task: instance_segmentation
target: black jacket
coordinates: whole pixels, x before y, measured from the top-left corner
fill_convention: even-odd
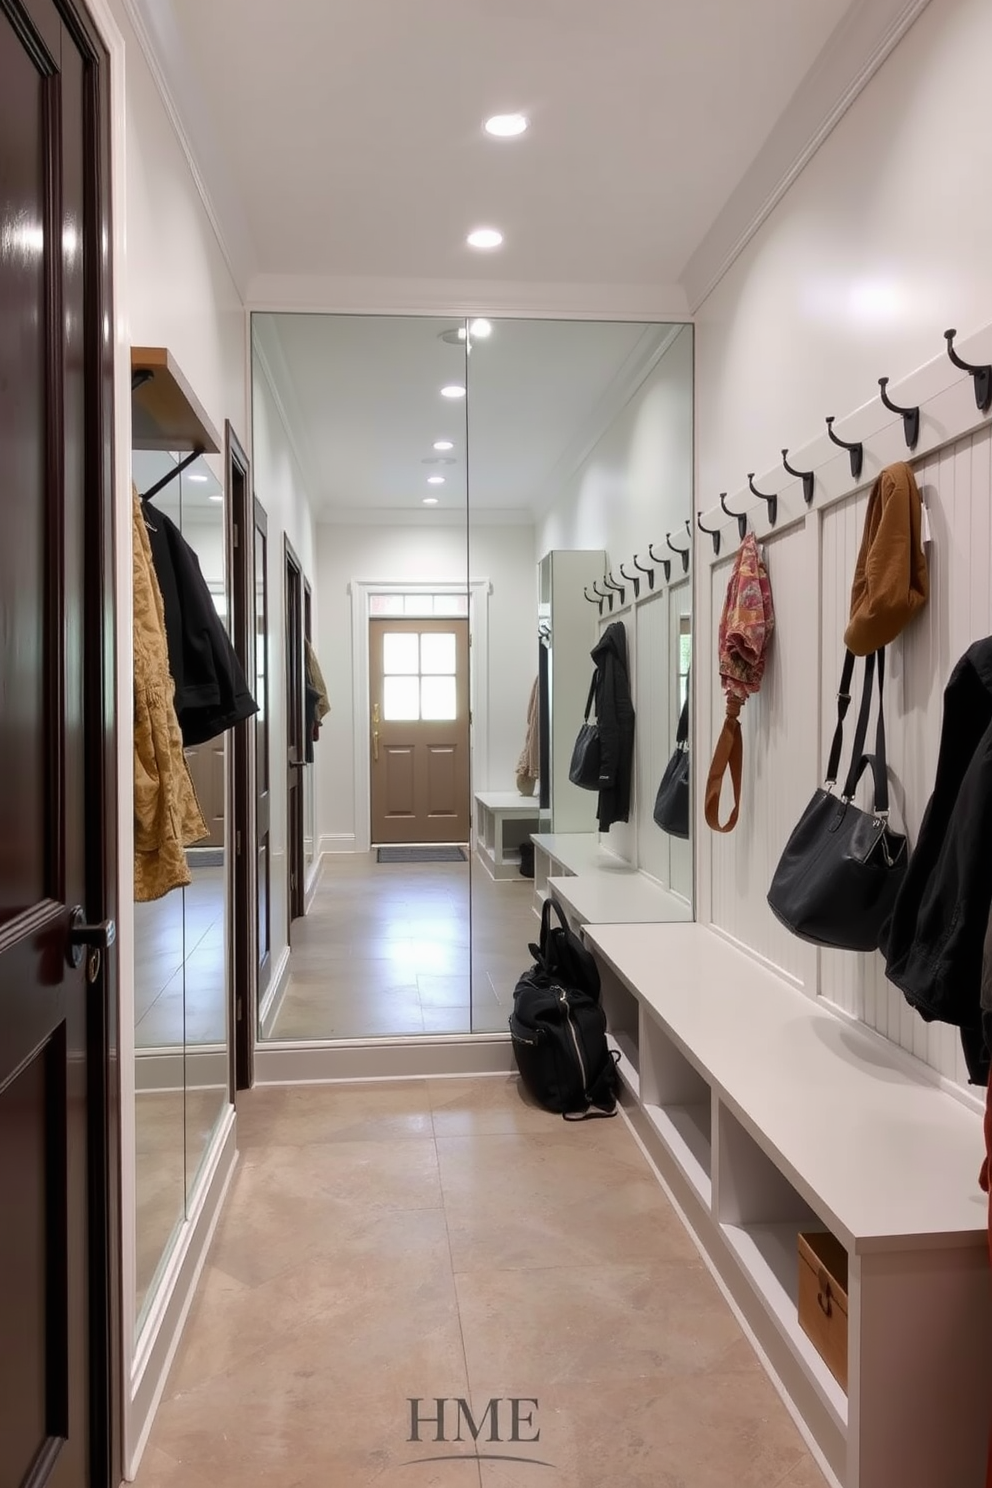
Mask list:
[[[624,624],[619,621],[610,624],[591,653],[596,669],[595,709],[600,743],[600,770],[597,814],[599,829],[606,832],[614,822],[628,820],[630,807],[635,719],[627,667],[627,645]]]
[[[981,1003],[983,948],[992,902],[992,637],[973,644],[955,667],[944,694],[944,712],[935,784],[884,940],[887,974],[926,1021],[939,1020],[959,1027],[970,1078],[976,1084],[988,1084],[989,1054],[984,1041]]]
[[[175,706],[185,748],[203,743],[258,711],[228,635],[218,615],[196,555],[172,520],[148,502],[144,503],[154,567],[163,598],[170,669],[175,685]]]

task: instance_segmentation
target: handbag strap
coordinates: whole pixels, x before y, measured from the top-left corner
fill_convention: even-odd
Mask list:
[[[599,674],[598,666],[594,671],[591,681],[590,687],[584,714],[584,721],[588,722],[590,714],[593,705]]]
[[[681,711],[676,734],[676,748],[683,749],[687,746],[689,727],[689,699],[688,692]]]
[[[852,799],[865,767],[871,765],[874,785],[873,804],[874,814],[884,820],[888,816],[889,804],[883,694],[885,653],[883,648],[866,658],[865,685],[849,770],[842,794],[844,801]],[[878,702],[874,755],[864,754],[877,656]]]
[[[741,703],[735,699],[728,699],[728,710],[715,748],[706,783],[704,802],[704,815],[706,823],[712,830],[722,833],[733,831],[738,819],[740,806],[743,756],[743,742],[738,714]],[[727,822],[720,824],[719,813],[723,776],[728,767],[730,772],[734,801],[731,813]],[[733,703],[737,704],[736,711],[730,711]]]
[[[827,767],[826,784],[829,788],[836,784],[839,772],[843,742],[843,731],[844,723],[851,700],[851,688],[855,664],[855,656],[850,650],[846,650],[838,694],[837,722],[831,745]]]

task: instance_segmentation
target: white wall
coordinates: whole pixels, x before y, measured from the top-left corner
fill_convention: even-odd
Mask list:
[[[252,476],[255,495],[265,510],[267,519],[267,586],[268,630],[267,647],[270,769],[270,916],[272,963],[275,975],[287,951],[287,797],[284,766],[287,759],[285,583],[285,538],[289,541],[312,588],[315,634],[321,609],[320,586],[316,576],[314,527],[305,482],[263,363],[256,356],[253,367],[252,405]]]
[[[955,1031],[923,1024],[885,980],[879,956],[815,953],[778,926],[764,900],[784,840],[822,775],[865,494],[855,492],[844,457],[823,436],[825,414],[836,414],[842,435],[866,441],[865,481],[888,460],[906,457],[899,420],[878,413],[877,378],[888,374],[896,401],[913,402],[957,376],[944,359],[942,331],[953,324],[965,337],[992,320],[988,267],[992,197],[982,186],[992,170],[992,144],[984,118],[992,13],[986,0],[933,0],[700,310],[697,327],[698,506],[710,511],[722,489],[738,501],[749,469],[763,490],[782,486],[780,447],[789,445],[796,465],[817,469],[817,496],[810,514],[792,494],[766,549],[778,626],[762,691],[744,709],[745,777],[741,822],[732,837],[718,838],[698,824],[699,913],[795,980],[809,995],[822,996],[915,1054],[952,1083],[965,1080]],[[917,474],[933,514],[932,600],[920,619],[891,647],[887,701],[894,814],[913,840],[932,784],[943,688],[951,667],[968,642],[992,628],[988,599],[990,488],[988,434],[965,433],[976,412],[967,378],[924,414],[923,448],[963,437],[919,462]],[[715,633],[737,529],[727,526],[722,560],[714,566],[708,538],[697,542],[698,754],[711,751],[724,709],[714,666],[703,679],[700,661],[715,654]],[[988,361],[988,338],[968,349]],[[937,358],[902,390],[896,383]],[[759,532],[769,533],[759,504]]]
[[[395,527],[322,524],[317,527],[316,591],[320,600],[316,645],[331,704],[316,750],[318,786],[318,833],[323,851],[352,850],[356,831],[354,792],[354,732],[351,580],[464,582],[466,574],[466,536],[461,525],[427,525],[431,515],[425,514],[425,525]],[[473,788],[513,789],[514,768],[524,740],[527,702],[537,668],[537,602],[533,528],[529,526],[472,526],[470,579],[489,579],[489,780],[473,777]]]

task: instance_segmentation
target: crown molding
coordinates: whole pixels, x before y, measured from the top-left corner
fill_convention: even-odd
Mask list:
[[[461,316],[485,315],[518,318],[547,318],[663,322],[683,322],[688,318],[685,291],[680,285],[627,285],[540,283],[482,280],[363,278],[292,274],[258,274],[251,280],[248,290],[248,307],[254,311],[326,313]]]
[[[208,113],[190,76],[188,61],[170,0],[121,0],[122,7],[133,29],[187,163],[198,194],[233,281],[243,302],[250,282],[257,269],[257,258],[244,209],[227,169]]]
[[[759,152],[689,260],[680,278],[688,310],[694,315],[792,185],[809,161],[925,8],[930,0],[855,0],[799,86]]]
[[[319,489],[314,477],[315,467],[303,431],[305,423],[299,408],[295,388],[276,325],[272,321],[263,326],[252,316],[251,325],[251,346],[253,369],[261,371],[268,387],[292,454],[300,473],[309,505],[316,521],[315,492]]]

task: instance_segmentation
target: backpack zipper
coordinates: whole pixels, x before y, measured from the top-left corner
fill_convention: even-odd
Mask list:
[[[567,999],[567,994],[564,988],[559,987],[554,989],[558,992],[560,1002],[563,1008],[565,1019],[570,1032],[581,1074],[583,1091],[585,1094],[588,1089],[588,1082],[586,1070],[576,1030],[571,1018],[570,1010]]]

